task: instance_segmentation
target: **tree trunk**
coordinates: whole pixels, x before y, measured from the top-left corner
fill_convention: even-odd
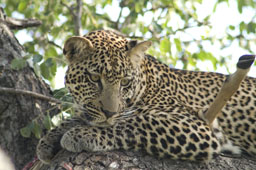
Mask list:
[[[20,169],[35,156],[35,150],[38,140],[33,136],[26,138],[22,137],[19,130],[25,126],[41,114],[45,113],[47,109],[51,108],[51,107],[48,101],[44,101],[27,95],[23,95],[17,94],[15,95],[1,91],[0,94],[0,143],[1,147],[9,156],[17,169]],[[16,39],[14,35],[7,25],[6,19],[1,10],[0,13],[0,88],[9,88],[27,90],[35,92],[46,95],[50,95],[50,90],[48,86],[35,75],[31,67],[27,66],[20,70],[13,70],[10,65],[11,61],[16,58],[21,58],[25,54],[23,48]],[[0,170],[2,165],[1,166],[2,162],[0,162]]]
[[[230,170],[237,169],[254,170],[256,167],[256,161],[251,160],[244,158],[232,158],[220,156],[208,163],[196,163],[184,161],[178,161],[163,159],[158,159],[143,153],[127,151],[98,152],[92,153],[83,152],[79,153],[72,153],[62,150],[55,157],[51,165],[45,165],[37,160],[33,163],[33,167],[28,167],[28,169],[39,170],[66,170],[85,170],[93,169],[97,170],[104,169],[131,169],[135,170],[142,169],[183,170],[187,169],[204,170]],[[26,95],[10,95],[10,93],[0,93],[0,142],[1,146],[8,154],[14,162],[16,169],[21,169],[27,162],[32,160],[35,155],[35,149],[38,141],[35,137],[25,138],[20,135],[20,129],[25,126],[40,114],[44,114],[51,106],[47,101],[42,100]],[[50,96],[50,89],[45,83],[35,76],[33,71],[30,67],[26,67],[21,70],[17,71],[10,68],[11,61],[15,58],[21,58],[24,52],[22,47],[15,38],[13,34],[2,20],[0,20],[0,87],[7,87],[17,89],[24,89]],[[6,169],[2,162],[0,162],[0,169]],[[57,112],[53,110],[53,114]]]

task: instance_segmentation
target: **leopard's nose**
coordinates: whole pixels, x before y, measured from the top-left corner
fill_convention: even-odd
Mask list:
[[[102,107],[101,109],[102,111],[106,116],[108,118],[112,117],[115,113],[116,115],[116,112],[111,112],[107,110],[104,110]]]

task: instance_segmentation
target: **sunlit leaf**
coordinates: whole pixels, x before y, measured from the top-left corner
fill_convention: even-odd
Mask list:
[[[179,39],[175,38],[174,41],[175,44],[178,51],[181,52],[182,50],[181,43]]]
[[[51,46],[47,49],[45,56],[46,54],[46,57],[51,57],[52,58],[57,56],[58,54],[55,48]]]
[[[140,12],[141,8],[140,4],[139,3],[135,3],[135,10],[138,14]]]
[[[239,25],[240,32],[242,32],[245,28],[246,30],[246,24],[243,22],[242,21]]]
[[[27,7],[27,0],[21,0],[23,1],[19,2],[18,9],[19,12],[23,12]]]
[[[171,44],[169,40],[170,39],[164,38],[160,43],[160,51],[164,53],[171,52]]]
[[[230,30],[235,30],[235,26],[231,25],[229,27]]]
[[[244,0],[237,0],[238,4],[237,8],[238,6],[238,10],[241,14],[242,13],[244,2]]]

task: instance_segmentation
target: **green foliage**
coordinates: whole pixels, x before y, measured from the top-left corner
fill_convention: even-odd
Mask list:
[[[50,81],[52,81],[52,80],[55,76],[56,75],[57,67],[56,62],[55,61],[54,63],[52,58],[50,58],[46,59],[42,64],[40,64],[41,75],[44,76],[42,77]]]
[[[165,0],[143,0],[139,1],[129,0],[116,1],[108,0],[98,0],[89,2],[83,2],[83,14],[81,18],[83,28],[85,33],[92,30],[106,28],[112,28],[120,31],[132,38],[145,39],[150,38],[154,45],[150,52],[169,64],[176,65],[177,61],[181,61],[184,65],[185,70],[188,66],[197,70],[198,65],[192,64],[197,60],[210,60],[216,69],[220,64],[220,58],[228,58],[222,55],[218,59],[214,60],[210,56],[215,56],[209,51],[207,51],[199,46],[205,41],[210,41],[213,45],[216,41],[220,42],[222,49],[229,48],[231,42],[235,40],[239,41],[241,47],[252,53],[254,51],[250,45],[255,43],[253,38],[248,40],[248,36],[256,33],[255,15],[250,22],[243,21],[238,25],[227,25],[227,34],[222,37],[218,37],[214,35],[206,37],[202,35],[202,39],[199,42],[197,37],[191,36],[189,41],[183,42],[182,38],[190,28],[201,28],[212,29],[211,22],[211,13],[215,13],[220,3],[230,5],[230,0],[217,0],[211,12],[203,18],[198,17],[198,6],[206,0],[192,0],[194,1],[178,0],[171,1]],[[32,57],[35,69],[37,74],[50,82],[54,79],[58,67],[66,65],[61,48],[67,36],[75,35],[75,25],[73,13],[76,13],[76,1],[60,0],[53,1],[49,0],[44,1],[34,0],[20,0],[17,7],[17,1],[13,0],[4,0],[0,5],[3,6],[8,16],[14,16],[16,15],[27,18],[35,18],[40,20],[44,23],[40,27],[27,29],[27,33],[34,39],[24,44],[26,50]],[[237,9],[240,13],[252,9],[256,6],[254,0],[236,0]],[[15,59],[12,64],[13,69],[19,69],[25,66],[24,60],[20,59]],[[188,48],[196,45],[199,47],[193,51],[187,51]],[[178,23],[169,24],[175,18]],[[210,54],[206,57],[200,57],[202,54]],[[239,33],[233,34],[239,31]]]
[[[25,58],[15,58],[17,59],[13,59],[11,63],[11,68],[17,70],[24,68],[27,64],[27,62]]]
[[[31,128],[28,126],[21,128],[20,131],[21,135],[26,138],[29,138],[31,135]]]
[[[217,11],[219,6],[224,4],[229,5],[235,2],[238,13],[246,13],[246,11],[253,11],[256,6],[255,0],[238,0],[234,1],[224,0],[216,0],[212,7],[206,10],[207,15],[201,16],[199,13],[199,6],[204,3],[208,3],[208,0],[193,0],[189,1],[183,0],[139,0],[141,1],[127,0],[116,1],[110,0],[97,0],[93,1],[83,1],[82,9],[83,13],[81,19],[82,23],[83,33],[102,28],[106,29],[110,28],[115,29],[125,34],[132,39],[150,39],[153,43],[153,47],[148,50],[150,54],[175,67],[178,63],[182,64],[181,68],[199,70],[202,68],[197,64],[200,61],[210,61],[214,70],[221,66],[226,66],[232,55],[227,53],[217,57],[215,53],[205,48],[205,43],[210,45],[219,44],[222,51],[232,48],[232,43],[238,42],[240,48],[245,50],[249,53],[255,53],[256,13],[245,21],[239,23],[226,26],[225,34],[210,34],[208,31],[214,29],[211,23],[212,15]],[[76,34],[74,14],[76,14],[77,1],[61,0],[47,0],[43,1],[37,0],[2,0],[0,4],[4,9],[8,16],[30,18],[35,18],[41,20],[43,24],[39,27],[25,29],[27,34],[33,41],[26,41],[23,45],[28,55],[22,59],[14,59],[11,64],[12,69],[22,69],[26,64],[27,59],[31,60],[35,71],[37,75],[42,77],[54,87],[54,80],[58,67],[65,67],[66,63],[62,53],[62,47],[64,42],[68,37]],[[66,102],[61,108],[71,113],[69,102],[73,102],[65,88],[54,91],[54,96],[59,99]],[[21,134],[26,137],[30,136],[33,132],[38,138],[41,130],[36,124],[32,124],[21,129]],[[43,121],[48,130],[52,126],[48,116]],[[193,29],[196,29],[193,33],[189,32]],[[20,40],[24,38],[17,37]],[[33,131],[31,127],[35,128]]]
[[[51,118],[49,114],[47,114],[44,118],[43,123],[44,127],[48,130],[50,130],[53,126],[53,124]]]
[[[31,137],[31,134],[34,134],[35,137],[39,139],[40,139],[42,132],[42,130],[40,126],[37,122],[34,121],[30,123],[26,126],[20,129],[20,132],[22,136],[27,138]]]

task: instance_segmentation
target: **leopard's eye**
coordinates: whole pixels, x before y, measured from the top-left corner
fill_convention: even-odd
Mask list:
[[[100,75],[93,74],[89,74],[91,75],[89,76],[91,81],[97,83],[100,81]]]
[[[131,82],[131,78],[125,78],[121,80],[121,86],[125,87],[129,86]]]

